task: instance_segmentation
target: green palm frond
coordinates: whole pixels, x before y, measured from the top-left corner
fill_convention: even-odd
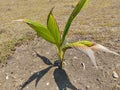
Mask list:
[[[68,32],[71,24],[73,20],[81,10],[85,4],[88,0],[80,0],[74,9],[69,18],[64,29],[64,31],[62,35],[62,43],[63,43]]]
[[[30,26],[32,28],[34,29],[32,30],[35,30],[39,36],[46,40],[47,41],[51,43],[56,44],[56,42],[54,38],[51,34],[48,28],[44,26],[38,22],[33,21],[28,19],[24,19],[24,22]]]
[[[59,28],[55,19],[52,13],[52,10],[54,9],[52,9],[49,14],[48,17],[47,22],[47,26],[49,30],[55,41],[57,46],[60,47],[61,42],[61,38]]]

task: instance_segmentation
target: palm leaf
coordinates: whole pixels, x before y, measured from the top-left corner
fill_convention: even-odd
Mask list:
[[[80,12],[82,8],[88,0],[80,0],[71,14],[66,24],[62,37],[62,43],[63,43],[67,34],[71,24],[73,20],[79,12]]]
[[[94,53],[90,48],[85,46],[86,47],[78,47],[75,49],[81,51],[89,57],[95,67],[98,68],[96,62]]]
[[[67,43],[63,48],[64,53],[67,49],[74,48],[77,50],[81,51],[87,55],[93,63],[96,68],[97,68],[97,67],[94,54],[93,50],[97,50],[111,53],[117,55],[119,55],[120,56],[119,54],[115,52],[110,50],[102,45],[98,44],[97,43],[84,40],[82,41],[75,42],[69,43]]]
[[[77,41],[79,42],[75,42],[66,44],[64,48],[63,47],[63,51],[65,51],[70,48],[75,48],[75,49],[80,51],[86,54],[90,59],[96,68],[97,68],[96,62],[95,59],[94,53],[90,47],[89,48],[90,44],[92,47],[93,43],[89,41]],[[88,43],[87,44],[87,42],[88,42]],[[87,47],[87,45],[88,45],[88,46]]]
[[[106,47],[102,45],[96,43],[92,46],[91,47],[92,50],[96,50],[105,52],[114,54],[120,56],[119,54],[115,52],[110,50]]]
[[[25,24],[26,23],[37,32],[38,35],[47,41],[51,43],[56,44],[56,41],[55,40],[48,29],[44,26],[39,23],[40,22],[35,22],[31,20],[27,19],[24,19]]]
[[[52,10],[54,9],[52,9],[49,14],[48,17],[47,22],[47,26],[49,30],[55,41],[57,46],[60,47],[61,40],[59,28],[55,19],[52,13]]]

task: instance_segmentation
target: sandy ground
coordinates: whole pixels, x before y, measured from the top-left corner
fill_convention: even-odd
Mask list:
[[[0,13],[1,11],[0,18],[0,57],[5,57],[7,54],[9,58],[5,62],[0,64],[0,90],[21,90],[19,89],[28,90],[120,90],[120,57],[108,53],[100,52],[95,53],[98,67],[98,70],[93,66],[88,57],[82,53],[75,50],[67,50],[65,57],[65,61],[66,65],[64,66],[64,70],[58,69],[57,66],[53,66],[54,62],[56,62],[57,58],[55,47],[48,43],[42,39],[37,37],[33,31],[26,25],[22,23],[16,23],[11,21],[13,20],[23,18],[28,18],[34,20],[39,21],[44,24],[46,23],[47,16],[51,8],[55,6],[54,10],[54,14],[62,32],[66,21],[70,13],[78,1],[79,0],[18,0],[0,0]],[[119,7],[120,9],[120,0],[104,0],[106,1],[98,0],[91,0],[88,4],[80,14],[76,18],[72,24],[68,37],[66,41],[70,42],[71,41],[85,40],[89,40],[97,42],[120,54],[120,12]],[[22,39],[26,39],[23,43],[21,42],[20,46],[16,45],[17,41]],[[4,58],[0,58],[1,60]]]

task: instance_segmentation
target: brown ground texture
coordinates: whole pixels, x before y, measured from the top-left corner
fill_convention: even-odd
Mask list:
[[[3,61],[3,63],[0,63],[0,90],[59,90],[120,90],[120,57],[109,53],[99,52],[95,53],[98,69],[95,68],[87,56],[82,53],[72,49],[67,51],[65,57],[65,63],[64,70],[58,69],[58,66],[53,66],[54,62],[56,62],[57,58],[55,47],[51,44],[36,36],[35,32],[24,23],[13,22],[12,20],[20,19],[23,18],[27,18],[31,19],[35,21],[39,21],[46,25],[47,16],[52,7],[55,7],[53,13],[60,27],[61,33],[63,30],[66,22],[71,12],[79,0],[0,0],[0,57],[0,61]],[[68,35],[66,41],[67,42],[82,40],[90,40],[99,43],[120,54],[120,0],[90,0],[86,6],[76,18],[73,22]]]

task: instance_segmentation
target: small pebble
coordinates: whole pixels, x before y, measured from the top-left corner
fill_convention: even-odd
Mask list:
[[[113,75],[112,73],[113,78],[119,78],[118,73],[117,75],[116,71],[113,71]]]
[[[47,87],[50,83],[48,82],[46,83]]]
[[[91,88],[90,87],[88,84],[86,87],[87,90]]]
[[[26,88],[28,89],[30,87],[27,86]]]
[[[9,76],[6,76],[6,80],[10,79],[9,78]]]
[[[74,83],[78,82],[76,81],[78,80],[74,80]]]
[[[78,59],[78,57],[74,56],[73,59]]]

